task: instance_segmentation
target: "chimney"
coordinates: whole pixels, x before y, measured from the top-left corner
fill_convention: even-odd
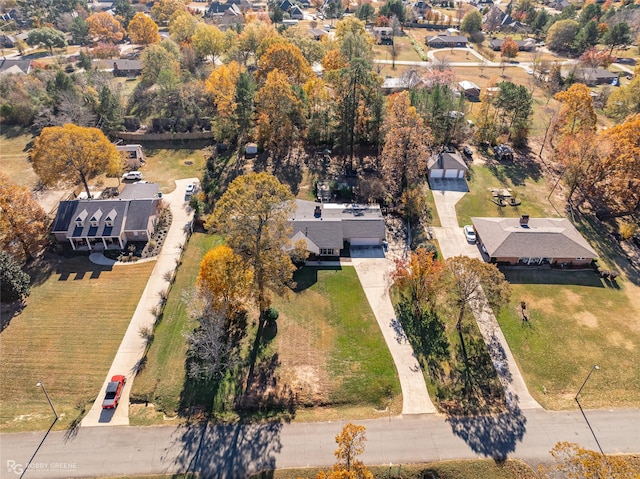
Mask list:
[[[320,206],[316,206],[314,212],[314,217],[316,218],[320,218],[321,216],[321,208]]]
[[[529,215],[522,215],[519,221],[520,225],[524,227],[528,227],[529,217]]]

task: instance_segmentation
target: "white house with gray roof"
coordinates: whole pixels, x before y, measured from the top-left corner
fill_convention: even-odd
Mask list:
[[[504,263],[512,265],[518,265],[565,264],[569,266],[587,266],[597,257],[596,253],[584,238],[568,220],[563,218],[532,218],[524,215],[520,218],[471,218],[479,242],[492,262]]]
[[[150,183],[129,185],[125,188],[119,198],[102,200],[80,199],[60,202],[55,220],[53,224],[52,231],[57,241],[63,243],[68,241],[73,250],[82,250],[123,249],[129,241],[148,241],[154,230],[161,201],[158,196],[158,185]]]
[[[293,229],[292,241],[304,240],[307,245],[307,251],[322,256],[338,256],[346,242],[353,246],[376,246],[381,245],[385,238],[385,226],[380,207],[376,205],[342,204],[330,203],[318,203],[302,200],[296,200],[297,208],[290,221]]]

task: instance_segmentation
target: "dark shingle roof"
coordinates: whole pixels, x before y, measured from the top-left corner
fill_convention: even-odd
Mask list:
[[[448,169],[469,170],[459,152],[448,152],[446,151],[441,153],[435,154],[430,157],[427,163],[427,167],[430,171],[432,168],[441,169]]]
[[[471,218],[473,224],[490,257],[499,258],[541,257],[554,258],[592,258],[598,256],[587,242],[567,219],[551,218],[530,218],[526,226],[520,225],[520,218]]]
[[[129,201],[129,209],[128,209],[125,227],[125,231],[142,231],[147,230],[149,219],[155,209],[158,200],[148,199],[141,199],[139,200],[133,200]]]
[[[342,248],[344,241],[354,238],[370,238],[383,239],[385,235],[384,219],[378,206],[323,203],[323,204],[296,199],[297,209],[291,221],[294,234],[300,232],[309,238],[320,248]],[[316,208],[320,208],[320,215],[316,215]]]

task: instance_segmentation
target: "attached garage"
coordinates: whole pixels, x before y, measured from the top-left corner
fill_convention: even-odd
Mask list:
[[[350,245],[353,246],[378,246],[381,244],[381,240],[378,238],[352,238],[350,241]]]
[[[464,174],[465,173],[461,171],[456,169],[448,169],[444,171],[446,172],[445,173],[444,177],[447,178],[455,179],[460,177],[460,173]]]
[[[444,176],[445,170],[441,169],[432,169],[431,171],[430,169],[429,177],[432,178],[443,178]]]

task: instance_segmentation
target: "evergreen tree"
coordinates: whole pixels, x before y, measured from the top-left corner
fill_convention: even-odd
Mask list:
[[[11,302],[16,301],[28,296],[30,289],[30,278],[28,274],[22,271],[18,263],[7,252],[2,250],[0,253],[0,300],[3,302]]]

